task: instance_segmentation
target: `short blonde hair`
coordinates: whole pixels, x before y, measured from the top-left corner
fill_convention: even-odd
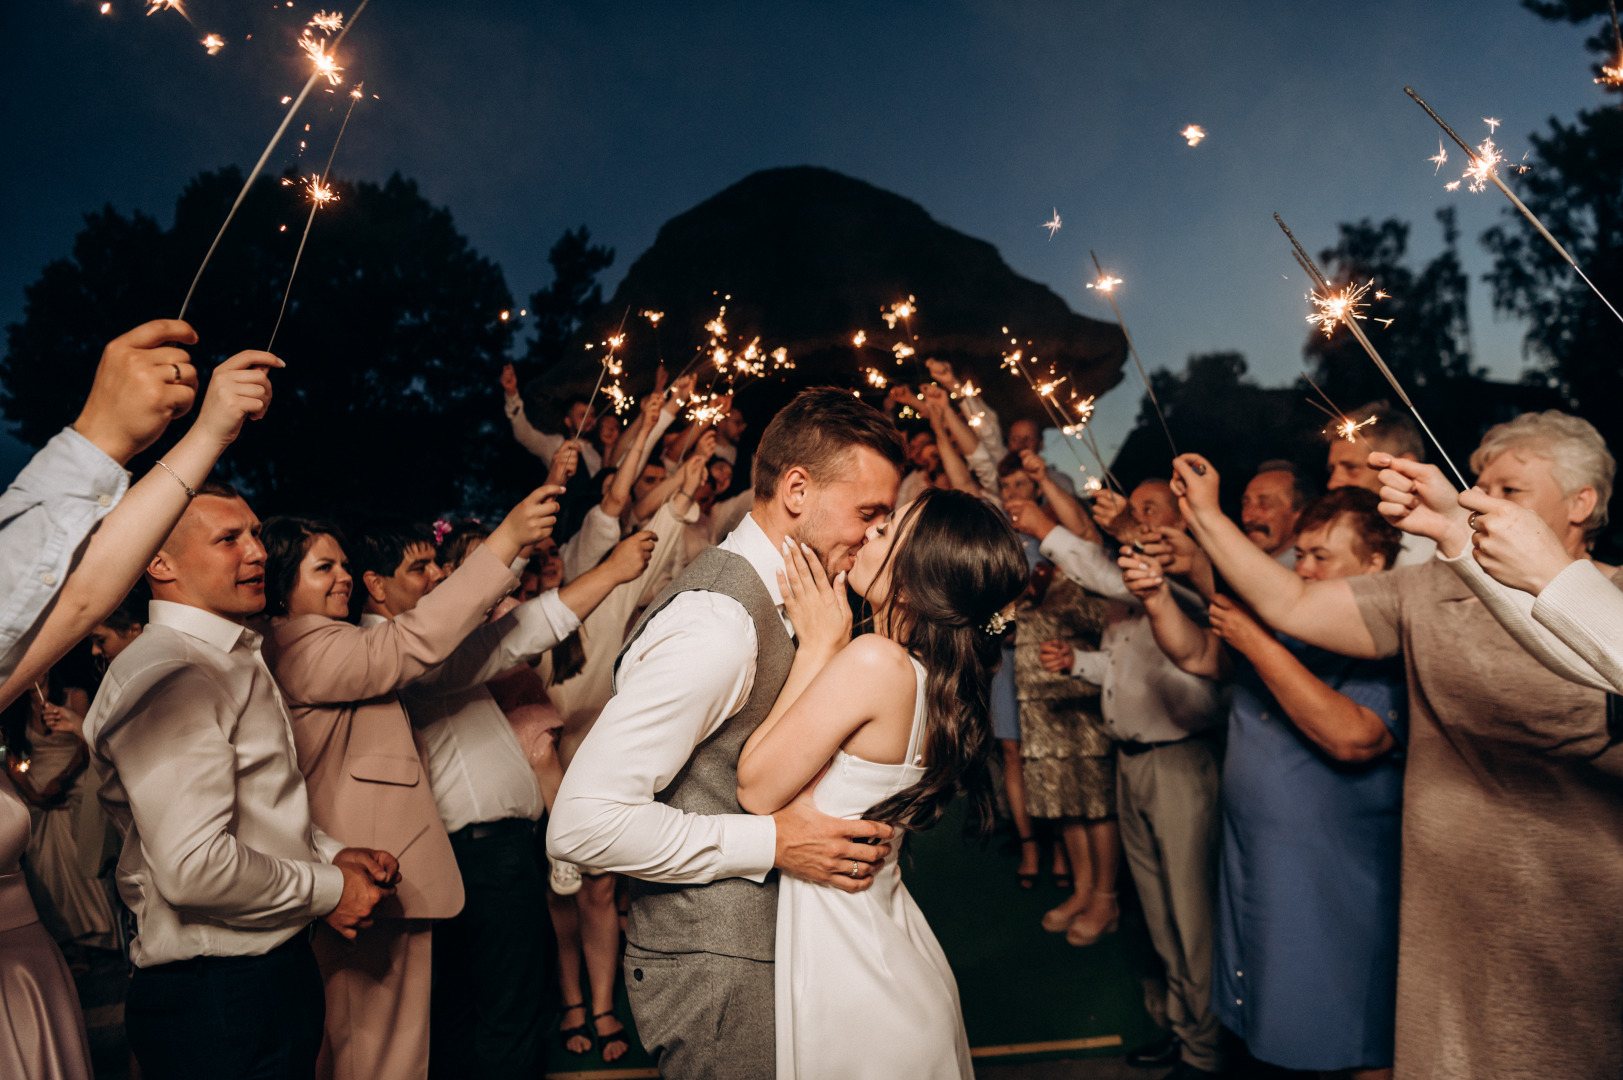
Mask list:
[[[1607,523],[1609,502],[1613,488],[1616,464],[1603,439],[1593,425],[1578,417],[1555,410],[1522,413],[1512,420],[1490,428],[1471,457],[1469,466],[1477,476],[1495,459],[1506,451],[1523,448],[1552,462],[1552,475],[1560,485],[1564,496],[1569,496],[1585,487],[1593,487],[1597,495],[1597,505],[1584,525],[1586,538],[1593,538]]]

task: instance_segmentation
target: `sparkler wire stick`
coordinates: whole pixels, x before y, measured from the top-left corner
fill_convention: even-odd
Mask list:
[[[1465,479],[1393,373],[1350,313],[1343,321],[1398,395],[1454,474],[1464,491],[1471,486]],[[1318,287],[1328,295],[1331,289],[1330,284],[1277,212],[1274,215],[1276,222],[1292,244],[1298,261]]]
[[[1114,313],[1153,406],[1175,457],[1179,456],[1179,452],[1146,370],[1137,352],[1114,297],[1112,288],[1101,288],[1095,291],[1103,292]],[[1089,250],[1101,280],[1106,277],[1096,254]]]
[[[587,400],[586,409],[577,425],[573,438],[578,441],[587,419],[591,414],[592,406],[613,359],[614,350],[617,346],[611,345],[608,355],[604,358],[597,381],[591,394]],[[616,335],[616,340],[623,340],[623,333],[626,320],[629,315],[629,305],[623,315],[622,320]]]
[[[203,259],[186,294],[177,318],[183,319],[199,281],[219,243],[252,186],[272,153],[318,79],[327,77],[327,73],[318,66],[295,99],[250,173]],[[333,53],[371,0],[361,0],[360,4],[333,41],[332,48]]]
[[[1523,202],[1499,177],[1496,170],[1490,166],[1483,169],[1483,173],[1511,202],[1615,316],[1623,322],[1623,315],[1593,283],[1579,266],[1573,257]],[[1404,87],[1405,91],[1440,127],[1451,138],[1459,145],[1473,163],[1481,163],[1481,157],[1410,87]]]
[[[270,352],[286,312],[294,279],[318,208],[322,205],[323,200],[312,193],[312,203],[305,228],[291,268],[280,311],[265,351]],[[319,191],[327,191],[327,182],[338,147],[359,97],[358,93],[352,95],[350,104],[319,182]]]
[[[1034,392],[1045,411],[1058,428],[1080,471],[1086,473],[1087,469],[1075,447],[1072,435],[1067,434],[1067,429],[1076,431],[1085,438],[1107,482],[1120,489],[1119,485],[1104,462],[1088,430],[1086,422],[1073,425],[1063,414],[1049,396],[1042,393],[1036,380],[1026,369],[1022,358],[1017,354],[1011,354],[1009,361],[1015,371],[1022,376]]]

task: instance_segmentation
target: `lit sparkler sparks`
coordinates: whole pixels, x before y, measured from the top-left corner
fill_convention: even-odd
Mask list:
[[[293,282],[318,209],[338,199],[337,192],[328,183],[332,165],[356,103],[360,100],[363,83],[357,85],[350,96],[351,100],[323,172],[318,176],[314,173],[304,182],[305,195],[311,205],[305,228],[291,268],[281,307],[266,350],[270,351],[287,310]],[[507,320],[509,313],[503,310],[501,317],[503,321]]]
[[[307,29],[297,43],[314,65],[316,75],[326,78],[331,86],[342,84],[342,68],[338,66],[334,57],[326,51],[326,44],[313,38]]]
[[[1380,323],[1385,328],[1389,328],[1396,320],[1392,318],[1375,318],[1373,321]]]
[[[1078,399],[1073,392],[1069,403],[1061,403],[1052,392],[1059,382],[1047,384],[1047,391],[1027,367],[1027,361],[1022,350],[1016,349],[1003,354],[1000,366],[1020,376],[1034,392],[1040,404],[1053,422],[1067,436],[1066,443],[1081,473],[1088,472],[1072,439],[1080,438],[1086,441],[1101,469],[1106,475],[1110,475],[1086,426],[1093,413],[1093,398]],[[1067,405],[1073,412],[1067,414]]]
[[[1187,144],[1192,147],[1196,146],[1206,137],[1206,133],[1202,127],[1198,125],[1191,124],[1181,131],[1180,134],[1186,140]]]
[[[852,342],[854,347],[860,348],[866,343],[866,336],[865,331],[858,330],[853,336]]]
[[[1500,120],[1493,118],[1483,118],[1483,122],[1489,126],[1490,134],[1494,133],[1497,127],[1502,123]]]
[[[208,55],[213,56],[219,53],[225,46],[226,42],[216,34],[210,33],[200,42],[205,48]]]
[[[1336,326],[1354,319],[1366,319],[1360,310],[1366,306],[1361,300],[1373,284],[1372,280],[1361,285],[1351,284],[1339,290],[1325,289],[1307,294],[1306,298],[1318,309],[1306,317],[1308,321],[1322,331],[1327,338],[1331,337]]]
[[[648,320],[651,325],[657,326],[661,320],[665,317],[665,313],[660,311],[644,310],[639,312],[640,316]]]
[[[322,73],[318,68],[308,79],[251,171],[205,255],[189,287],[177,317],[183,319],[197,285],[213,254],[243,201],[264,167],[268,159]],[[334,53],[371,0],[362,0],[354,14],[332,42]],[[179,0],[168,0],[178,5]]]
[[[148,4],[146,15],[150,16],[160,11],[173,10],[189,20],[190,16],[184,5],[183,0],[147,0]]]
[[[916,350],[904,342],[897,342],[892,346],[892,350],[896,357],[896,363],[901,364],[905,358],[915,355]]]
[[[1091,290],[1096,290],[1106,294],[1113,291],[1115,286],[1123,283],[1122,279],[1102,274],[1095,282],[1088,283],[1086,287]]]
[[[869,385],[877,389],[885,389],[888,385],[888,381],[885,375],[876,368],[872,367],[868,367],[864,369]]]
[[[1609,0],[1610,17],[1614,33],[1614,50],[1612,63],[1601,67],[1601,74],[1593,81],[1612,89],[1623,87],[1623,29],[1620,29],[1615,0]]]
[[[101,15],[106,15],[110,14],[112,7],[111,2],[103,2],[100,6],[99,10]]]
[[[1447,162],[1448,156],[1441,139],[1439,139],[1439,149],[1437,155],[1426,159],[1435,164],[1434,176],[1440,173],[1440,168]]]
[[[1343,418],[1336,427],[1337,436],[1349,442],[1357,442],[1357,432],[1366,427],[1376,423],[1376,417],[1372,416],[1362,421],[1355,421],[1350,418]]]
[[[906,301],[901,301],[894,303],[887,309],[883,309],[881,316],[886,323],[888,328],[893,329],[898,321],[902,321],[905,326],[913,315],[917,313],[915,296],[909,295]]]
[[[1444,461],[1459,481],[1462,490],[1470,486],[1431,430],[1394,374],[1360,327],[1356,318],[1344,320],[1348,328],[1411,413],[1422,430],[1437,448]],[[1331,285],[1276,211],[1274,218],[1291,243],[1296,260],[1318,287],[1322,296],[1331,295]]]
[[[309,21],[308,26],[326,33],[330,35],[341,30],[343,26],[343,15],[339,12],[328,12],[323,10],[316,13]]]
[[[1039,226],[1048,229],[1050,242],[1062,225],[1061,216],[1055,207],[1051,219]]]
[[[1510,201],[1544,239],[1557,251],[1573,270],[1619,320],[1623,322],[1623,315],[1590,280],[1571,255],[1522,201],[1502,180],[1490,162],[1479,174],[1484,181],[1493,183]],[[1405,91],[1472,160],[1474,166],[1477,153],[1410,87],[1405,87]],[[1447,186],[1447,190],[1457,190],[1458,181]],[[1500,121],[1492,120],[1489,127],[1496,127]],[[1491,148],[1491,139],[1484,143],[1485,148]],[[1524,171],[1527,166],[1514,166]],[[1472,177],[1473,173],[1469,170],[1466,177]]]

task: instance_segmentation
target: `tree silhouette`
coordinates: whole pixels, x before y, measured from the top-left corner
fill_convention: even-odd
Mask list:
[[[374,509],[419,516],[506,499],[531,476],[534,461],[513,448],[502,423],[497,377],[513,335],[500,313],[513,305],[499,268],[472,250],[446,210],[427,203],[414,182],[395,175],[382,184],[337,184],[339,201],[318,211],[275,348],[289,366],[275,377],[277,397],[266,420],[250,426],[223,460],[219,473],[251,494],[260,513],[287,511],[329,513]],[[171,315],[242,181],[238,170],[229,168],[195,177],[177,202],[174,227],[166,231],[145,214],[123,215],[110,207],[88,216],[69,257],[50,263],[26,292],[25,319],[8,327],[8,348],[0,367],[0,403],[26,441],[38,445],[74,418],[105,341],[143,320]],[[201,373],[239,349],[264,347],[277,315],[308,206],[298,188],[267,177],[255,183],[203,278],[187,315],[202,339],[192,353]]]

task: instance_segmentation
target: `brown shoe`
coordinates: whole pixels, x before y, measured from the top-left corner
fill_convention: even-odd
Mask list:
[[[1086,908],[1071,921],[1066,931],[1066,940],[1070,945],[1082,947],[1094,944],[1107,934],[1118,930],[1120,912],[1115,893],[1096,893]]]

